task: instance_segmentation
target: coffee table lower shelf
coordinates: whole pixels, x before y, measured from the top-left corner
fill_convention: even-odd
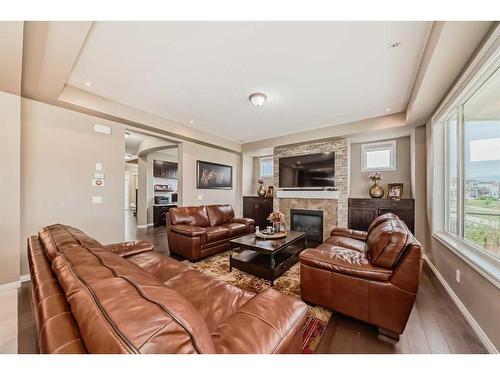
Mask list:
[[[232,248],[230,252],[230,273],[233,267],[250,274],[264,279],[270,281],[272,287],[274,284],[274,280],[283,274],[293,265],[298,262],[300,252],[305,249],[305,241],[301,240],[272,255],[261,253],[255,250],[236,248]]]

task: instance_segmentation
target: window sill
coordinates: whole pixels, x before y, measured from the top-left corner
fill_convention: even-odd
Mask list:
[[[485,254],[482,254],[476,250],[470,245],[444,232],[434,232],[433,237],[473,268],[484,277],[498,288],[500,289],[500,266],[499,262]]]

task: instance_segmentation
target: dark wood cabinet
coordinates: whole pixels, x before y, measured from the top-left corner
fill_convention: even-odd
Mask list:
[[[243,217],[247,218],[251,218],[255,220],[255,225],[260,227],[261,231],[271,224],[266,220],[273,211],[273,197],[266,197],[244,196],[243,199]]]
[[[154,160],[153,163],[153,176],[156,177],[168,178],[173,179],[177,179],[178,177],[178,164],[176,163],[159,160]]]
[[[400,219],[404,221],[412,233],[414,233],[414,199],[408,199],[395,200],[387,199],[354,198],[349,198],[348,205],[348,228],[366,231],[373,220],[378,216],[389,212],[397,215]]]
[[[159,226],[166,225],[166,214],[169,212],[170,208],[177,207],[176,205],[154,205],[153,208],[153,218],[154,226]]]

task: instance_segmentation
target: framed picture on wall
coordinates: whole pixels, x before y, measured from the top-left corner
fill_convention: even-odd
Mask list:
[[[197,160],[197,184],[196,189],[222,189],[231,190],[233,181],[232,166]]]
[[[387,197],[390,199],[397,199],[395,200],[401,199],[403,192],[403,183],[389,183],[388,186],[388,192]]]

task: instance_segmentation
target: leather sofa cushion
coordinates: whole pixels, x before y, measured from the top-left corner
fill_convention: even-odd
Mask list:
[[[406,247],[409,237],[408,231],[404,223],[397,219],[391,219],[383,222],[371,231],[367,239],[368,249],[368,256],[371,263],[375,266],[390,268],[394,267],[397,261],[402,255]]]
[[[229,229],[225,228],[221,226],[215,226],[213,227],[207,227],[206,230],[206,235],[207,243],[214,242],[221,240],[226,239],[230,237],[230,234]]]
[[[291,340],[299,334],[300,335],[307,318],[307,306],[302,301],[286,295],[272,288],[268,288],[248,301],[225,320],[212,335],[217,353],[280,353],[285,352]]]
[[[179,225],[171,226],[170,229],[175,232],[189,237],[201,237],[206,235],[206,227],[192,226],[181,224]]]
[[[365,252],[367,249],[367,243],[363,241],[356,239],[348,237],[346,237],[338,235],[334,235],[327,239],[325,242],[326,243],[337,246],[343,247],[361,252]]]
[[[384,222],[391,219],[398,219],[400,218],[396,215],[392,213],[388,213],[381,215],[374,219],[370,225],[368,229],[367,234],[368,235],[377,227]]]
[[[333,229],[330,233],[331,236],[340,236],[347,237],[363,241],[366,241],[367,237],[367,232],[363,231],[337,227]]]
[[[211,225],[209,220],[206,206],[194,206],[192,207],[183,207],[171,208],[169,211],[169,219],[171,225],[186,225],[190,226],[207,227]]]
[[[190,270],[190,268],[184,264],[170,257],[152,250],[151,252],[142,253],[130,256],[125,259],[137,265],[160,280],[163,283],[176,276]]]
[[[235,223],[227,223],[220,225],[224,228],[228,229],[230,237],[239,236],[237,235],[242,235],[248,232],[247,227],[245,224],[238,223],[234,222]]]
[[[133,240],[135,241],[130,241],[112,244],[105,245],[104,247],[114,253],[123,257],[127,257],[136,254],[153,251],[154,249],[152,244],[146,241],[138,240]]]
[[[386,281],[391,277],[392,271],[384,268],[373,266],[367,258],[366,253],[325,243],[315,248],[307,249],[300,254],[300,263],[313,267],[357,277],[371,280]]]
[[[210,223],[211,226],[216,226],[221,225],[225,223],[229,223],[234,217],[234,213],[233,209],[231,205],[207,205],[207,210]]]
[[[255,295],[255,294],[235,287],[227,283],[195,270],[189,269],[189,270],[167,281],[165,285],[178,293],[188,300],[200,313],[207,325],[210,332],[215,332],[219,325],[223,323],[226,319]]]

